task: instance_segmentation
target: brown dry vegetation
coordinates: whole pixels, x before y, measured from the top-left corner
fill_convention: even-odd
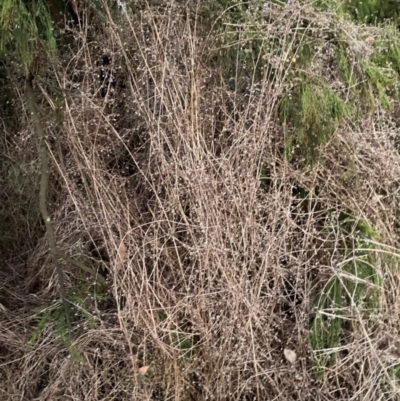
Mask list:
[[[12,62],[8,86],[14,117],[3,116],[2,154],[3,192],[1,219],[3,237],[0,297],[0,400],[383,400],[398,399],[400,288],[398,284],[398,188],[400,161],[391,114],[377,104],[373,112],[366,107],[359,126],[344,118],[328,141],[320,146],[318,160],[309,167],[300,156],[284,157],[287,128],[278,117],[278,103],[288,90],[296,44],[292,29],[307,17],[316,32],[336,22],[334,14],[314,11],[293,1],[265,25],[265,42],[279,40],[281,54],[267,54],[275,71],[259,78],[241,73],[241,80],[228,80],[218,59],[224,45],[213,22],[199,7],[144,7],[128,19],[105,6],[103,14],[87,7],[79,30],[71,32],[70,50],[64,52],[58,66],[39,57],[34,89],[46,134],[51,164],[48,203],[59,248],[107,278],[105,287],[75,266],[62,261],[65,282],[77,317],[73,321],[73,345],[69,352],[63,339],[60,307],[39,331],[40,308],[50,308],[60,297],[59,284],[38,210],[39,170],[37,142],[23,96],[22,73]],[[324,307],[324,316],[341,316],[343,323],[337,346],[314,350],[309,332],[316,317],[318,300],[333,280],[365,284],[364,293],[373,294],[376,307],[373,311],[364,301]],[[376,273],[376,282],[341,269],[346,263],[363,257],[358,241],[360,222],[373,229],[363,244]],[[372,45],[359,38],[380,34],[379,28],[366,27],[343,21],[337,29],[352,38],[349,53],[367,57]],[[315,58],[306,70],[318,77],[330,77],[332,87],[345,96],[347,91],[325,54]],[[292,365],[284,358],[283,349],[295,350],[298,359]],[[345,285],[348,301],[356,296]],[[321,363],[330,356],[335,355],[333,363]],[[149,366],[144,375],[138,369]]]

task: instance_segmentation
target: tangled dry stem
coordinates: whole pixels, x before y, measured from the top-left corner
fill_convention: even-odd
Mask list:
[[[359,133],[344,123],[333,140],[321,150],[321,158],[312,171],[305,173],[283,158],[284,132],[277,119],[276,105],[284,89],[289,66],[281,56],[273,84],[267,78],[238,92],[221,79],[220,71],[203,61],[215,44],[194,14],[172,7],[142,10],[140,25],[122,17],[117,23],[110,9],[105,15],[107,24],[102,32],[81,31],[75,41],[79,48],[65,71],[54,71],[65,94],[65,112],[60,134],[60,149],[51,145],[54,183],[58,188],[52,209],[58,246],[71,255],[80,243],[79,254],[108,277],[107,304],[98,306],[92,286],[87,296],[97,323],[94,329],[84,325],[76,327],[74,347],[83,360],[72,358],[49,324],[33,347],[27,345],[34,326],[34,295],[26,295],[19,310],[0,311],[1,399],[14,400],[126,400],[373,400],[398,396],[398,386],[389,371],[398,361],[399,288],[396,270],[384,257],[395,254],[398,244],[394,221],[400,157],[390,137],[391,131],[372,116]],[[325,371],[322,379],[315,375],[315,356],[307,342],[314,309],[313,298],[335,272],[340,241],[338,232],[326,236],[326,213],[330,208],[339,212],[352,210],[382,233],[381,243],[387,245],[373,256],[384,283],[380,294],[382,309],[374,321],[366,321],[360,312],[349,308],[342,313],[353,322],[352,331],[345,331],[339,349],[324,349],[324,354],[337,353],[336,364]],[[58,290],[52,264],[43,257],[44,241],[39,241],[29,263],[42,265],[34,271],[41,288],[35,296],[44,299],[57,298]],[[293,45],[284,24],[291,26],[303,11],[292,7],[267,30],[265,41],[278,36],[287,54]],[[73,266],[64,266],[66,286],[73,287],[83,272]],[[177,332],[194,346],[188,358],[176,340]],[[298,188],[309,190],[320,207],[295,195]],[[298,358],[293,366],[284,359],[283,348],[295,350]],[[267,165],[269,177],[267,188],[260,185],[260,174]],[[141,376],[138,368],[150,365],[149,375]],[[109,63],[99,66],[98,61],[106,57]],[[51,105],[43,103],[43,110],[50,110]]]

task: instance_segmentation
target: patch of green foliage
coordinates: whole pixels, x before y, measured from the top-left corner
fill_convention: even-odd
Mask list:
[[[340,344],[340,335],[344,321],[343,319],[345,303],[342,294],[342,287],[339,278],[332,278],[323,289],[317,307],[317,314],[312,324],[310,339],[311,346],[313,350],[318,351],[334,348]],[[335,352],[327,356],[317,356],[317,362],[319,366],[330,366],[334,365],[336,358]]]
[[[180,350],[181,354],[181,356],[186,363],[190,363],[191,362],[193,357],[194,345],[191,339],[188,338],[183,332],[177,331],[173,331],[172,333],[172,337],[174,346]]]
[[[174,347],[180,351],[180,355],[185,364],[190,365],[193,360],[194,353],[195,347],[193,342],[184,332],[184,331],[174,325],[172,325],[170,329],[171,341]],[[164,312],[159,312],[159,316],[162,321],[167,321],[168,317]]]
[[[375,24],[387,21],[394,23],[399,23],[400,11],[398,0],[365,0],[361,1],[357,0],[349,0],[345,2],[345,8],[354,20],[364,23]]]
[[[377,24],[385,22],[396,24],[398,24],[400,16],[400,10],[398,0],[319,0],[313,2],[314,6],[321,10],[329,10],[334,11],[341,16],[345,16],[357,22],[371,24]],[[308,2],[308,0],[299,0],[302,2]]]
[[[396,363],[389,367],[388,372],[387,381],[383,383],[382,388],[384,395],[384,400],[391,400],[395,399],[393,396],[393,387],[397,388],[399,381],[400,383],[400,364]]]
[[[341,78],[346,84],[348,88],[349,101],[353,104],[357,105],[356,114],[361,115],[364,108],[367,111],[373,111],[377,105],[377,101],[385,110],[390,110],[392,105],[392,99],[398,99],[398,84],[400,76],[400,50],[399,41],[397,35],[392,28],[388,28],[386,34],[378,38],[374,39],[373,52],[369,59],[363,61],[355,68],[354,63],[350,62],[347,54],[348,46],[342,40],[336,49],[336,66]]]
[[[339,217],[335,226],[326,227],[326,234],[334,234],[337,239],[335,246],[342,260],[338,262],[337,266],[332,267],[333,274],[321,290],[316,302],[316,315],[312,322],[309,340],[312,347],[316,352],[317,374],[322,375],[323,368],[333,366],[336,361],[336,355],[335,347],[341,346],[341,336],[344,328],[357,330],[357,325],[361,317],[363,324],[369,324],[369,317],[379,311],[380,307],[379,289],[381,285],[381,280],[375,268],[372,254],[375,248],[373,240],[379,239],[379,234],[366,221],[356,218],[350,214],[342,213]]]
[[[45,49],[49,55],[54,55],[56,51],[56,41],[53,32],[53,24],[46,4],[41,0],[33,0],[28,2],[21,0],[2,0],[0,3],[0,52],[3,56],[12,49],[16,52],[26,72],[27,72],[36,54],[39,49]]]
[[[318,157],[318,148],[327,142],[333,134],[339,122],[343,120],[345,116],[349,114],[349,109],[346,104],[342,101],[328,85],[314,81],[302,75],[298,86],[294,87],[290,93],[285,95],[280,102],[279,107],[279,111],[280,117],[286,128],[285,149],[286,156],[290,159],[296,148],[298,149],[299,156],[304,159],[308,163],[314,163]]]
[[[376,51],[372,56],[372,60],[378,67],[393,69],[395,72],[400,73],[400,44],[399,35],[395,34],[397,33],[391,29],[389,29],[386,35],[379,38],[378,39],[375,45]]]
[[[318,160],[319,150],[332,136],[338,127],[346,118],[354,125],[359,124],[366,112],[370,114],[379,104],[389,111],[393,98],[397,97],[400,67],[400,48],[395,34],[389,32],[385,38],[373,38],[377,42],[370,46],[373,51],[371,55],[366,57],[363,48],[355,46],[347,31],[334,22],[323,27],[307,16],[295,21],[286,38],[269,34],[266,38],[264,26],[280,13],[276,10],[284,11],[285,3],[274,1],[269,3],[268,7],[273,7],[275,12],[271,14],[265,12],[265,2],[236,2],[228,0],[220,0],[215,2],[206,2],[204,8],[215,23],[213,27],[221,42],[218,53],[214,53],[212,63],[220,69],[225,80],[234,91],[246,91],[255,84],[266,78],[272,81],[277,77],[278,72],[272,60],[278,60],[287,70],[285,85],[288,89],[279,102],[279,114],[285,130],[285,155],[293,161],[302,161],[301,164],[312,165]],[[314,73],[313,60],[319,60],[324,53],[328,54],[332,49],[333,55],[329,66],[326,59],[322,68],[331,68],[339,76],[332,79],[340,79],[340,84],[333,87],[331,77]],[[342,1],[320,1],[311,3],[317,8],[334,11],[338,20],[345,18],[348,11],[347,7]],[[323,29],[323,36],[315,34]]]
[[[277,48],[277,40],[265,41],[263,22],[265,17],[263,11],[265,1],[257,1],[245,2],[228,0],[204,1],[202,8],[204,17],[213,22],[212,28],[219,39],[219,51],[212,56],[211,63],[221,71],[224,79],[232,89],[242,91],[248,89],[252,83],[260,81],[266,74],[272,72],[267,57],[272,48]]]
[[[47,326],[51,324],[56,335],[61,337],[66,347],[72,356],[82,363],[82,357],[73,345],[73,340],[69,332],[65,310],[62,302],[59,300],[53,302],[49,305],[38,310],[36,315],[40,320],[35,329],[29,341],[29,345],[33,346],[38,340]],[[84,284],[73,288],[68,292],[67,297],[70,307],[71,326],[76,327],[83,325],[93,329],[98,325],[96,319],[88,309],[87,300],[88,288]],[[101,294],[94,295],[99,302],[103,299]]]
[[[369,82],[376,90],[380,101],[382,105],[386,110],[390,110],[391,106],[391,101],[387,93],[387,89],[396,82],[396,78],[390,69],[381,67],[371,61],[370,63],[365,63],[364,70]]]
[[[312,166],[318,158],[318,147],[324,144],[333,134],[338,125],[347,117],[351,117],[351,122],[354,126],[359,123],[365,112],[371,112],[379,105],[387,110],[391,109],[393,99],[398,99],[398,83],[400,79],[400,47],[398,37],[393,28],[388,27],[385,36],[373,39],[372,52],[371,56],[364,59],[364,55],[358,50],[359,54],[352,48],[348,38],[343,32],[328,32],[326,38],[330,43],[320,43],[319,47],[333,46],[334,52],[334,68],[347,91],[342,89],[340,93],[333,89],[330,82],[321,78],[318,80],[313,77],[312,71],[308,70],[309,62],[316,54],[317,45],[313,46],[311,37],[300,42],[296,51],[297,61],[287,78],[290,83],[291,90],[283,96],[279,104],[279,110],[280,116],[286,130],[285,151],[286,156],[290,158],[296,156]]]

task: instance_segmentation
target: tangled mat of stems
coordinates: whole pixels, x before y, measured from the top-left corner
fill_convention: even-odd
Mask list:
[[[400,160],[389,112],[377,103],[374,113],[365,109],[358,125],[344,117],[318,148],[318,157],[310,167],[295,150],[288,149],[289,122],[280,120],[279,103],[290,90],[299,41],[292,28],[307,18],[317,33],[337,19],[331,13],[317,13],[293,1],[264,23],[262,42],[278,44],[262,50],[267,73],[250,75],[242,70],[256,71],[239,50],[248,46],[248,38],[239,34],[236,44],[227,40],[227,25],[212,23],[194,8],[146,6],[135,14],[119,14],[105,5],[102,13],[86,10],[93,23],[73,33],[72,53],[61,53],[59,66],[44,60],[32,86],[46,134],[50,161],[48,203],[59,251],[90,268],[88,272],[62,260],[64,280],[72,314],[73,343],[64,341],[65,327],[56,272],[48,251],[40,215],[25,213],[12,233],[18,246],[4,250],[0,299],[0,398],[6,400],[373,400],[398,398],[400,303],[398,237],[398,183]],[[18,69],[14,70],[14,107],[20,118],[16,133],[5,125],[2,151],[7,157],[3,170],[9,181],[8,212],[17,219],[21,209],[37,210],[37,144],[23,97],[18,98]],[[362,41],[363,35],[377,35],[378,30],[345,22],[349,49],[367,55],[373,44]],[[329,71],[330,59],[322,51],[301,71],[316,82]],[[350,90],[333,76],[330,87],[351,103]],[[96,284],[91,268],[107,279]],[[235,64],[228,47],[245,63]]]

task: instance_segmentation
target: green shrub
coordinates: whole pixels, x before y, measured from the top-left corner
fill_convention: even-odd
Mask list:
[[[336,266],[332,266],[332,276],[326,283],[316,298],[316,315],[311,325],[310,343],[315,352],[319,375],[324,367],[329,367],[335,365],[337,352],[335,348],[341,344],[341,335],[345,326],[350,327],[355,333],[359,323],[370,325],[370,316],[377,313],[380,308],[380,298],[379,289],[381,285],[381,281],[374,264],[373,253],[375,246],[372,240],[379,239],[379,234],[368,223],[349,214],[342,213],[334,226],[326,227],[326,232],[328,236],[333,234],[335,238],[335,247],[341,259]],[[329,350],[329,355],[324,354]]]

